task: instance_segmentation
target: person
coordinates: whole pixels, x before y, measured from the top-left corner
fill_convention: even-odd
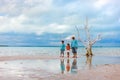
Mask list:
[[[73,58],[77,58],[77,53],[78,43],[76,39],[75,41],[75,37],[72,37],[71,46],[72,51],[73,55]]]
[[[64,57],[65,45],[63,40],[60,42],[62,43],[61,46],[60,51],[61,49],[60,57]]]
[[[66,71],[69,72],[70,70],[70,61],[68,57],[66,67]]]
[[[68,42],[66,48],[67,52],[67,56],[69,59],[70,53],[70,44]]]

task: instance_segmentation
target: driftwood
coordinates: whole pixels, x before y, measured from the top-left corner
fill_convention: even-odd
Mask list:
[[[79,41],[82,42],[86,49],[86,55],[88,56],[93,55],[92,51],[92,47],[95,43],[101,39],[101,35],[99,33],[96,38],[92,40],[90,34],[90,32],[88,26],[88,19],[86,17],[86,23],[84,27],[86,38],[85,42],[83,39],[82,41],[82,38],[80,36],[80,30],[76,25],[75,27],[77,32],[78,38]]]

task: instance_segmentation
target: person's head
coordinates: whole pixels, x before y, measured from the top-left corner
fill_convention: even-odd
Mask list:
[[[75,38],[73,35],[72,39],[74,40]]]
[[[67,43],[68,46],[71,46],[69,45],[71,44]]]
[[[61,40],[62,44],[64,43],[63,39],[62,42]]]

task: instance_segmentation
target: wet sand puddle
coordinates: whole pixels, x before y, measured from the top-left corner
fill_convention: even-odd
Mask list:
[[[89,69],[96,66],[96,65],[107,64],[120,64],[120,58],[118,57],[105,57],[101,56],[85,57],[86,56],[75,59],[77,58],[65,58],[45,60],[21,60],[5,61],[1,61],[0,64],[0,77],[1,79],[6,77],[7,75],[7,78],[12,78],[12,77],[16,79],[17,77],[17,80],[29,79],[30,80],[30,79],[35,80],[39,78],[40,79],[41,77],[41,79],[46,77],[53,76],[57,74],[77,74],[77,71],[80,70],[87,69],[85,68]]]

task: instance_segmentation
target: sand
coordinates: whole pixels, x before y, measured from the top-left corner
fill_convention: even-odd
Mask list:
[[[68,74],[62,75],[64,74],[59,74],[55,76],[52,76],[47,78],[41,79],[44,80],[120,80],[120,65],[116,64],[118,65],[105,65],[97,66],[96,68],[83,70],[79,70],[77,74]]]
[[[0,61],[4,61],[17,60],[37,60],[35,59],[44,60],[48,60],[55,59],[59,59],[63,58],[63,57],[55,56],[0,56]],[[64,57],[64,58],[68,58],[66,57]],[[70,58],[71,58],[73,57],[68,57]],[[78,58],[80,58],[79,56]]]
[[[63,74],[59,73],[55,74],[50,72],[46,72],[47,76],[44,76],[45,71],[44,70],[36,69],[18,69],[20,68],[16,69],[4,69],[0,67],[0,80],[120,80],[120,64],[104,64],[106,65],[101,65],[90,68],[88,68],[77,70],[79,71],[75,74],[69,74],[71,73],[66,74]],[[48,57],[42,56],[3,56],[5,57],[0,57],[0,61],[2,62],[3,61],[18,60],[22,60],[31,59],[29,60],[36,59],[57,59],[60,57],[54,57],[56,56],[51,57],[47,56]],[[24,71],[21,71],[22,70]],[[22,72],[24,73],[21,73]],[[32,72],[34,73],[31,73]]]
[[[1,56],[0,59],[0,61],[4,61],[15,60],[29,60],[40,59],[44,60],[42,59],[59,59],[61,57],[53,56]]]

